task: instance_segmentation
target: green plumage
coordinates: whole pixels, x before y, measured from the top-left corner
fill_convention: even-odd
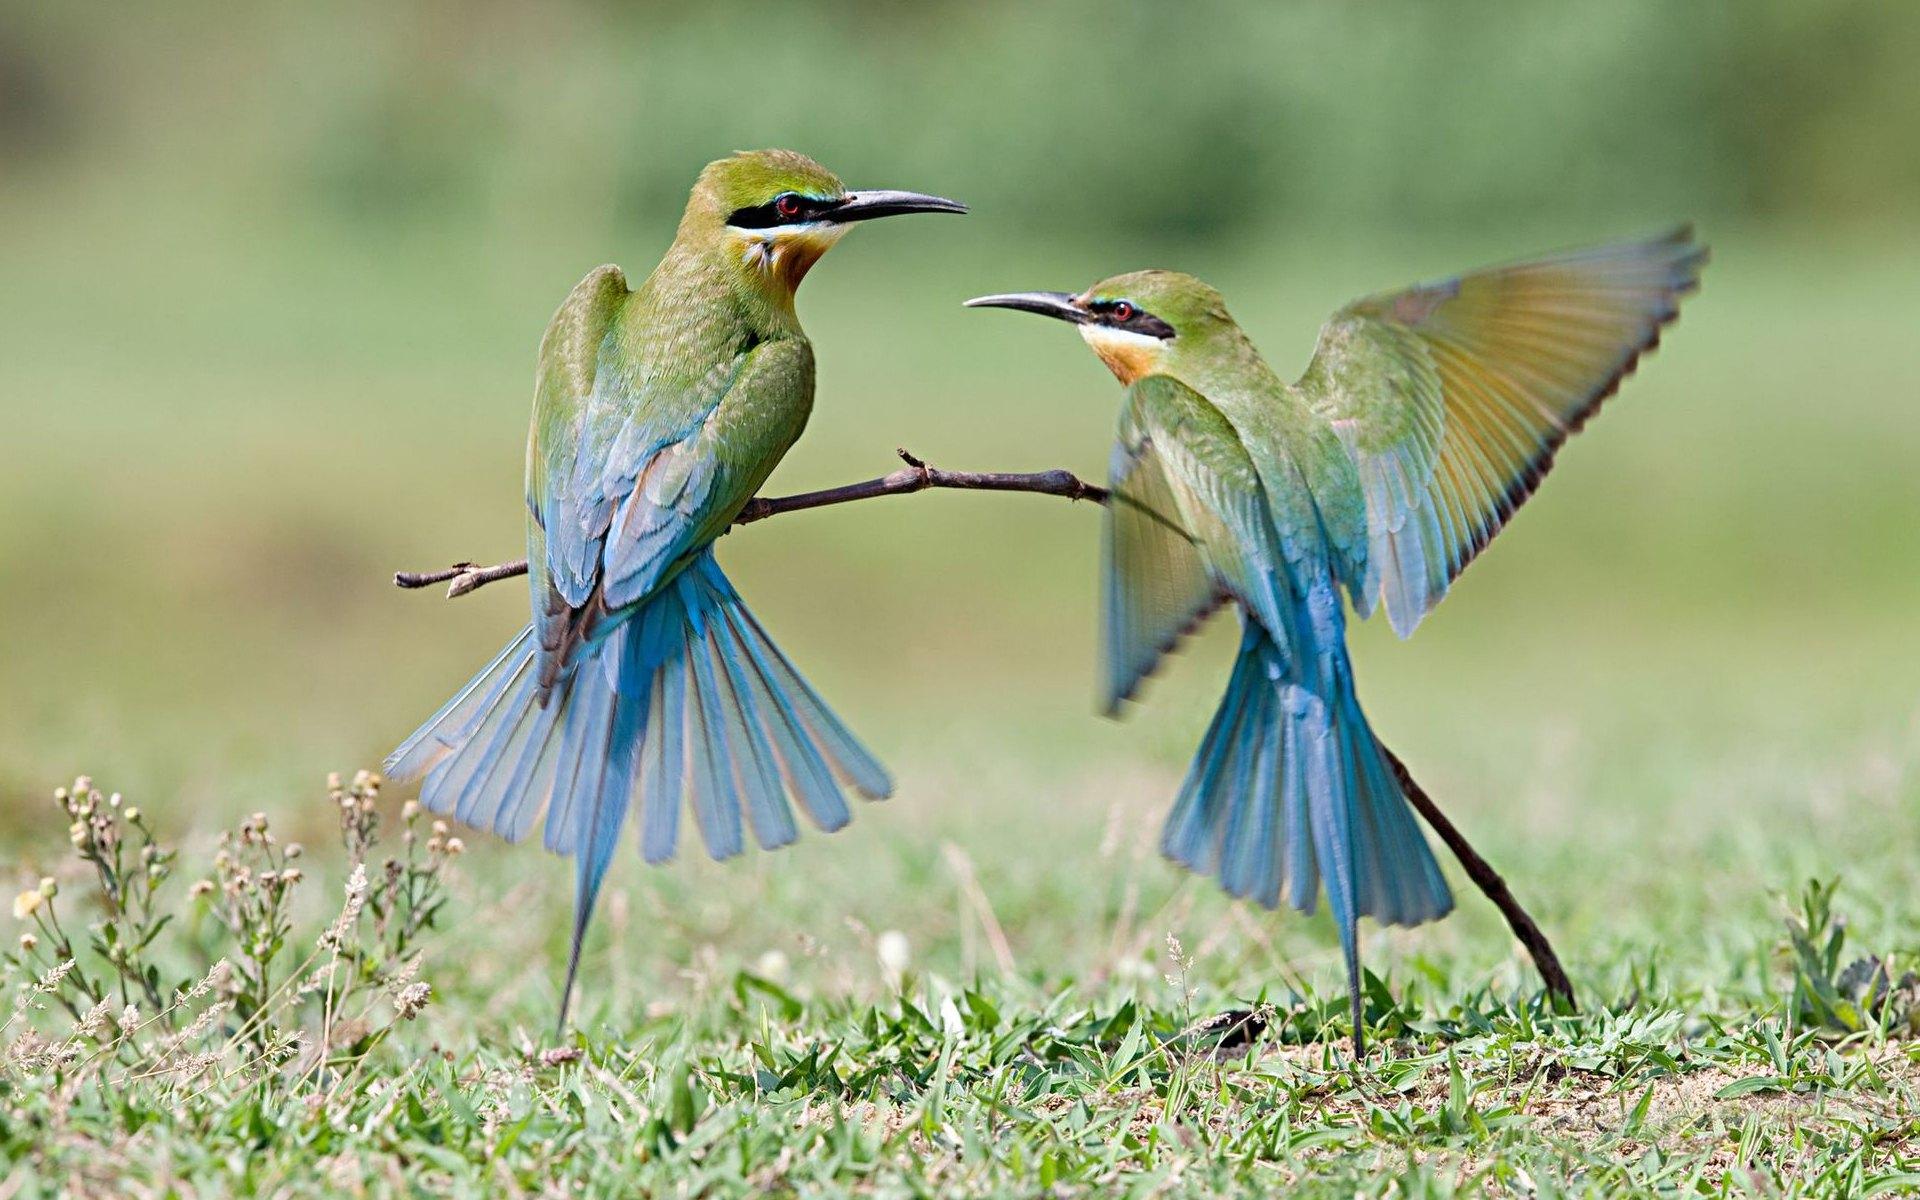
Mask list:
[[[899,192],[849,193],[831,173],[798,153],[763,150],[710,163],[694,187],[672,247],[641,284],[631,289],[618,267],[596,268],[561,303],[541,343],[525,472],[532,624],[388,760],[389,773],[401,779],[423,775],[426,806],[519,841],[544,819],[545,846],[578,859],[576,921],[561,1014],[562,1024],[587,922],[629,808],[637,802],[642,854],[653,863],[673,858],[687,809],[713,858],[741,853],[748,835],[769,850],[796,839],[795,805],[827,831],[849,820],[844,790],[877,800],[892,790],[888,776],[760,628],[716,563],[711,549],[803,431],[814,400],[814,353],[794,314],[794,289],[852,222],[904,212],[965,210],[950,200]]]

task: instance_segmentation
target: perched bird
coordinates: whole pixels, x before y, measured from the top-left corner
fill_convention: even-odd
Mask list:
[[[520,842],[545,815],[545,847],[577,858],[576,916],[559,1020],[563,1030],[585,930],[630,804],[637,797],[640,849],[650,864],[673,858],[685,806],[715,860],[741,853],[747,829],[763,848],[783,847],[798,836],[789,799],[828,832],[850,820],[843,787],[874,800],[890,794],[891,779],[772,643],[716,564],[712,548],[802,432],[814,401],[815,356],[794,312],[795,291],[811,267],[856,222],[905,213],[965,213],[955,201],[906,191],[848,191],[831,171],[793,151],[736,153],[700,173],[670,249],[637,289],[612,265],[593,270],[560,305],[541,343],[526,469],[532,623],[387,759],[386,771],[398,781],[421,777],[424,806]]]
[[[1244,630],[1231,679],[1162,831],[1163,853],[1196,871],[1216,875],[1229,894],[1311,912],[1323,883],[1345,956],[1356,1051],[1363,1047],[1357,917],[1409,926],[1443,917],[1453,906],[1450,892],[1356,695],[1340,589],[1362,619],[1383,605],[1394,629],[1405,638],[1544,477],[1558,449],[1630,372],[1695,285],[1706,255],[1684,227],[1664,236],[1549,256],[1359,300],[1325,324],[1305,375],[1288,385],[1271,370],[1213,288],[1189,275],[1151,270],[1111,277],[1078,295],[1039,291],[979,297],[966,303],[1038,313],[1072,323],[1128,391],[1112,456],[1105,533],[1102,693],[1111,715],[1170,650],[1222,602],[1238,603]]]

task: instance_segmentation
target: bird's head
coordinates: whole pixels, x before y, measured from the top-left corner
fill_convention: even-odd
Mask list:
[[[680,227],[680,240],[716,245],[751,277],[790,298],[811,266],[857,221],[917,212],[965,213],[965,205],[939,197],[904,191],[876,190],[849,191],[835,174],[808,157],[790,150],[742,151],[709,164],[697,180]]]
[[[1174,365],[1210,345],[1215,337],[1236,328],[1219,293],[1201,280],[1177,271],[1145,270],[1110,277],[1077,294],[1059,292],[1023,292],[984,296],[965,301],[968,307],[1003,307],[1056,318],[1078,326],[1082,337],[1123,384],[1130,384],[1144,375],[1173,372]]]

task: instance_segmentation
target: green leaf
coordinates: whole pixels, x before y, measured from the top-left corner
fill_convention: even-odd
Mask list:
[[[1123,1076],[1134,1061],[1143,1039],[1142,1025],[1136,1020],[1128,1029],[1117,1050],[1109,1061],[1108,1074],[1109,1080],[1116,1080]]]
[[[1640,1097],[1630,1112],[1622,1130],[1622,1138],[1632,1138],[1637,1136],[1643,1128],[1651,1106],[1656,1084],[1650,1082],[1643,1091]]]
[[[785,1021],[796,1021],[804,1011],[804,1006],[798,998],[775,982],[750,972],[742,971],[737,974],[734,981],[734,992],[744,1006],[752,994],[757,994],[770,1001],[780,1018]]]
[[[692,1130],[706,1106],[706,1098],[703,1090],[696,1083],[689,1063],[682,1061],[674,1066],[668,1074],[664,1086],[665,1102],[663,1106],[668,1127],[676,1133],[683,1136]]]
[[[1763,1092],[1784,1090],[1790,1086],[1792,1080],[1776,1075],[1765,1075],[1746,1078],[1734,1081],[1715,1092],[1716,1099],[1729,1099],[1741,1096]]]

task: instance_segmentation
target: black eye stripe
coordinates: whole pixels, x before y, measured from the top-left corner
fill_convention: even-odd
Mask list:
[[[1172,339],[1176,333],[1170,324],[1131,301],[1122,299],[1095,300],[1088,306],[1102,326],[1141,334],[1164,340]],[[1122,320],[1120,314],[1123,309],[1131,309],[1130,315]]]
[[[806,223],[817,220],[840,202],[836,199],[825,199],[788,192],[777,196],[765,203],[734,210],[727,219],[727,224],[734,227],[756,229]],[[782,200],[798,202],[798,208],[790,215],[780,211]]]

